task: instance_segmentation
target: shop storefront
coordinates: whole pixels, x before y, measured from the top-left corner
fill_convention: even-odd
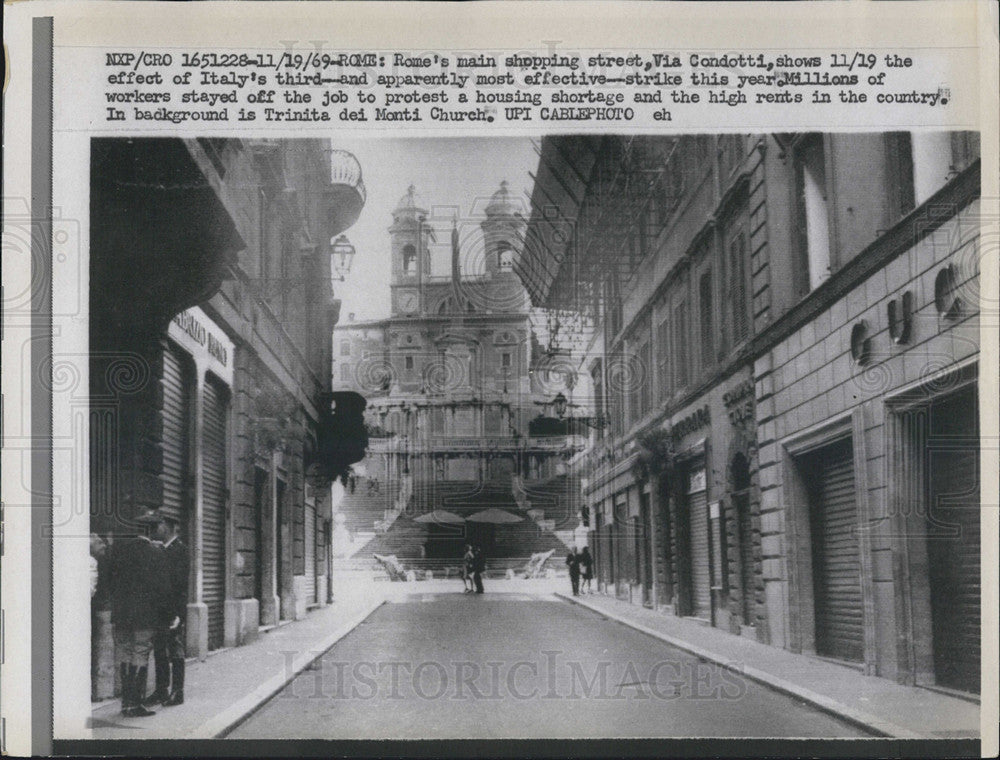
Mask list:
[[[234,345],[225,333],[196,306],[177,315],[171,322],[164,341],[161,410],[163,449],[164,507],[181,516],[191,558],[188,624],[189,651],[200,657],[224,645],[225,603],[227,596],[227,548],[229,544],[228,495],[231,491],[229,458],[230,442],[230,399],[232,394]]]
[[[849,269],[832,279],[831,292],[840,292],[756,361],[765,596],[773,642],[789,649],[829,657],[908,684],[919,684],[976,693],[980,690],[980,503],[978,373],[978,217],[973,174],[968,172],[947,188],[960,212],[913,236],[917,226],[903,224],[886,234],[866,260],[874,270],[851,281]]]

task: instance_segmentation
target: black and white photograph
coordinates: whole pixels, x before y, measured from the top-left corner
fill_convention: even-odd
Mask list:
[[[96,138],[91,141],[90,269],[91,729],[93,738],[376,739],[791,738],[954,738],[978,735],[980,678],[978,133],[893,131],[387,139]],[[143,277],[131,264],[142,249]]]
[[[190,3],[30,0],[5,7],[0,528],[0,755],[117,757],[977,757],[997,754],[1000,282],[1000,51],[996,4],[986,0],[770,3],[609,1]]]

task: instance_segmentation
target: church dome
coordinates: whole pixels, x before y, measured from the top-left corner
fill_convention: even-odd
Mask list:
[[[508,182],[505,180],[501,182],[500,187],[492,196],[485,210],[487,216],[512,216],[520,211],[520,206],[516,204],[508,188]]]
[[[420,213],[427,214],[427,207],[422,198],[416,192],[415,186],[411,184],[408,189],[406,194],[400,199],[393,213],[395,215],[406,213],[413,214]]]

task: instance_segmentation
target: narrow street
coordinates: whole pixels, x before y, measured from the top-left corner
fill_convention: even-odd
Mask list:
[[[229,738],[262,738],[283,735],[305,739],[444,738],[492,738],[863,737],[867,734],[806,704],[762,686],[589,611],[546,596],[488,592],[483,596],[454,593],[414,593],[384,605],[230,734]]]

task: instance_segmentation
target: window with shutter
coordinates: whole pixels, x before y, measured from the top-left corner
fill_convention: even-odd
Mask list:
[[[634,424],[642,417],[641,402],[641,388],[640,377],[641,373],[639,353],[639,349],[632,349],[627,357],[628,365],[626,369],[627,391],[629,403],[629,425]]]
[[[816,288],[830,276],[831,262],[828,210],[828,189],[826,179],[824,139],[823,134],[811,134],[801,140],[795,149],[795,176],[797,196],[796,219],[797,244],[799,249],[799,285],[801,292],[807,292]]]
[[[657,345],[656,343],[659,400],[664,401],[670,397],[672,385],[670,373],[671,369],[670,352],[670,320],[665,318],[659,324],[657,331]]]
[[[902,216],[910,212],[914,208],[915,198],[914,194],[913,157],[912,141],[909,132],[891,132],[886,135],[887,167],[887,186],[892,212],[895,216]]]
[[[746,280],[747,254],[746,233],[741,229],[731,239],[729,245],[729,303],[731,311],[731,325],[733,346],[738,345],[749,336],[749,323]]]
[[[594,409],[595,415],[599,418],[603,417],[605,412],[604,387],[601,362],[597,362],[592,369],[591,374],[594,396]],[[597,437],[600,438],[604,436],[604,428],[602,427],[597,429]]]
[[[674,392],[681,389],[687,385],[689,376],[688,335],[688,308],[686,300],[682,300],[674,308],[672,358],[674,365]]]
[[[714,365],[715,338],[713,318],[713,294],[712,271],[710,267],[701,274],[699,281],[699,321],[701,356],[701,364],[702,370]]]

